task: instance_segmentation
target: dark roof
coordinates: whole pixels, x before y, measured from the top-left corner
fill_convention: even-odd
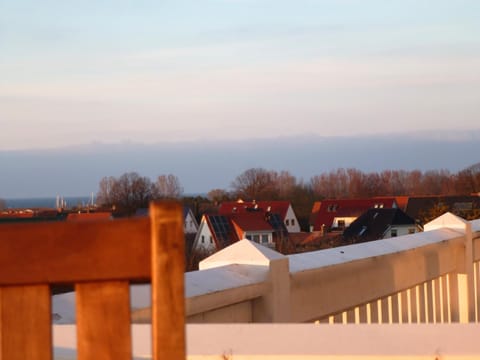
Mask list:
[[[136,210],[135,215],[136,217],[140,217],[149,216],[149,209],[147,208],[140,208]]]
[[[390,226],[395,225],[415,225],[415,220],[399,209],[374,208],[368,210],[360,216],[343,232],[343,236],[345,239],[352,238],[357,238],[363,241],[381,239]]]
[[[423,196],[409,197],[405,212],[411,217],[420,222],[422,222],[423,218],[427,215],[430,210],[436,206],[445,206],[445,211],[449,211],[458,215],[461,216],[462,212],[476,209],[480,209],[480,196],[468,196]]]
[[[397,205],[394,197],[376,197],[378,198],[356,199],[330,199],[319,202],[315,202],[312,209],[311,223],[314,231],[321,231],[323,224],[328,231],[330,229],[336,217],[357,217],[370,208],[396,208]]]
[[[216,245],[216,249],[222,249],[230,245],[239,240],[233,225],[228,217],[220,215],[213,215],[205,214],[204,217],[207,224],[211,232]]]
[[[205,220],[212,234],[217,249],[221,249],[239,240],[242,232],[270,232],[273,234],[274,242],[278,239],[288,239],[288,232],[279,214],[273,213],[251,212],[246,212],[242,213],[233,213],[226,215],[222,215],[204,214]]]

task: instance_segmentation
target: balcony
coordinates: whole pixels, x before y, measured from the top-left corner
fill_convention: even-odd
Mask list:
[[[447,213],[426,225],[425,232],[389,239],[308,253],[285,256],[253,242],[243,240],[213,255],[202,262],[199,271],[184,274],[187,358],[194,359],[372,359],[413,359],[480,358],[480,344],[477,340],[480,328],[476,323],[480,320],[480,219],[469,222]],[[145,285],[133,285],[130,289],[131,314],[134,321],[132,327],[132,352],[135,359],[150,358],[152,353],[151,332],[153,327],[149,323],[149,287]],[[56,324],[52,327],[55,359],[76,359],[76,324]],[[53,313],[57,312],[54,299]]]

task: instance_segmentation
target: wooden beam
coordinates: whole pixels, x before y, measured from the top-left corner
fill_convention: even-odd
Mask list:
[[[132,219],[83,223],[79,222],[16,224],[0,224],[0,286],[5,285],[60,283],[72,283],[80,281],[119,280],[123,279],[140,280],[150,279],[150,226],[148,218],[136,218]]]

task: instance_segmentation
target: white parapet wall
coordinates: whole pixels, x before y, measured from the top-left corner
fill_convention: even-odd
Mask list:
[[[479,238],[480,220],[469,222],[448,213],[426,225],[429,231],[383,240],[294,255],[284,256],[258,244],[243,240],[204,260],[200,265],[201,271],[186,274],[187,300],[187,319],[191,322],[238,322],[308,322],[313,321],[351,323],[399,323],[476,321],[479,311],[474,310],[479,297],[470,290],[470,298],[465,298],[463,287],[474,286],[462,277],[474,279],[473,263],[480,260],[480,248],[477,244]],[[209,284],[214,276],[223,278],[215,282],[216,288]],[[189,290],[195,277],[195,295]],[[233,289],[236,283],[240,283],[238,292]],[[216,268],[216,273],[206,276]],[[239,268],[231,268],[234,263]],[[242,315],[234,315],[238,310]]]

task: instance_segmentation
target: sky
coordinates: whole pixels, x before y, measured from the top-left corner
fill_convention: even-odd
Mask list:
[[[94,144],[139,144],[143,145],[240,141],[312,136],[327,137],[397,136],[407,132],[457,134],[461,137],[480,129],[480,2],[476,0],[295,0],[228,0],[154,1],[134,0],[64,1],[2,0],[0,4],[0,154],[6,163],[12,151],[36,151]]]

